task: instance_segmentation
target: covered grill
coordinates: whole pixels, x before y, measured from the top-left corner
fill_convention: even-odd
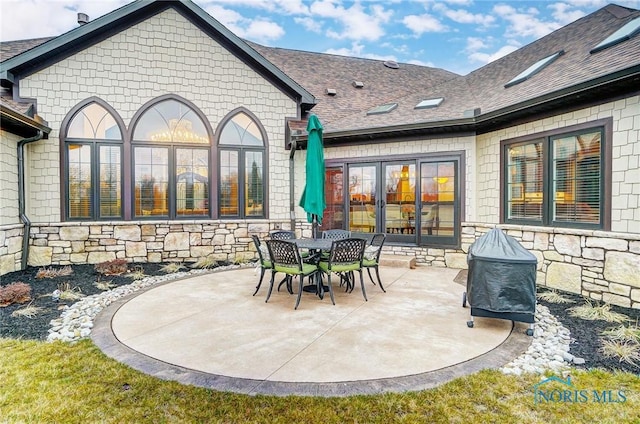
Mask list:
[[[470,327],[474,326],[473,316],[513,320],[531,324],[526,334],[533,335],[533,327],[536,301],[535,290],[537,259],[516,240],[496,227],[475,241],[470,247],[467,258],[468,265],[467,290],[463,296],[463,308],[468,302],[471,309],[470,320],[466,323]]]

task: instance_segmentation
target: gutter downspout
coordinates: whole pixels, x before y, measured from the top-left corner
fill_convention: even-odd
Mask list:
[[[29,239],[31,223],[25,212],[25,200],[24,149],[25,145],[42,139],[44,135],[43,130],[38,130],[37,135],[19,141],[17,146],[18,164],[18,173],[19,217],[24,225],[22,246],[21,269],[22,270],[26,269],[29,251]]]
[[[290,147],[290,155],[289,178],[289,185],[290,207],[290,220],[291,230],[295,231],[295,193],[295,183],[294,160],[295,152],[298,146],[296,140],[292,140]]]

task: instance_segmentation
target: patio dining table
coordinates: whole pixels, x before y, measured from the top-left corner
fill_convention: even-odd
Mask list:
[[[317,258],[318,263],[322,251],[330,251],[331,249],[333,240],[320,238],[301,238],[299,239],[295,239],[289,240],[296,244],[299,249],[307,249],[312,252],[312,256]],[[324,295],[325,290],[329,290],[329,287],[323,285],[321,276],[318,276],[316,284],[310,284],[303,287],[303,291],[315,293],[322,299]]]

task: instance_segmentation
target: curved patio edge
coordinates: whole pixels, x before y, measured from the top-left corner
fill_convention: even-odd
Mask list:
[[[207,373],[179,366],[159,360],[136,351],[121,343],[114,333],[111,326],[112,318],[121,307],[136,296],[161,285],[174,283],[181,278],[150,286],[115,301],[101,311],[95,319],[91,337],[92,341],[106,355],[145,374],[165,380],[175,381],[183,384],[223,391],[252,395],[266,395],[283,396],[292,395],[329,397],[374,394],[393,392],[419,391],[436,387],[451,380],[477,372],[484,369],[495,369],[503,366],[525,352],[531,342],[531,337],[525,335],[526,326],[512,322],[511,330],[507,338],[493,349],[472,359],[440,369],[423,373],[379,379],[322,383],[298,382],[285,382],[239,378]],[[425,341],[425,355],[428,348]]]

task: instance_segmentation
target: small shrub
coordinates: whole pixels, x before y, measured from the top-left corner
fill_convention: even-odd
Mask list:
[[[58,285],[58,289],[60,292],[59,300],[64,300],[71,301],[80,299],[84,296],[81,291],[78,287],[72,288],[69,282],[66,282]]]
[[[602,343],[601,351],[605,357],[616,358],[621,362],[625,362],[638,367],[638,362],[640,362],[640,345],[631,342],[611,340],[604,340]]]
[[[548,291],[537,293],[537,298],[552,303],[561,304],[574,303],[574,301],[563,296],[555,290],[550,290],[552,291]]]
[[[175,263],[171,263],[164,265],[160,270],[166,273],[175,273],[185,268],[182,264],[173,262]]]
[[[240,265],[244,264],[248,262],[247,258],[239,255],[235,257],[233,263],[236,265]]]
[[[11,316],[15,318],[22,317],[30,318],[31,319],[35,318],[38,314],[44,310],[43,308],[35,306],[34,306],[30,304],[26,306],[26,307],[18,309],[12,312]]]
[[[106,291],[111,289],[112,288],[117,286],[116,284],[112,283],[112,281],[111,280],[101,281],[98,277],[98,279],[93,285],[100,290]]]
[[[48,278],[54,278],[64,276],[68,276],[73,273],[73,269],[69,265],[58,269],[52,268],[40,268],[35,277],[39,279]]]
[[[21,282],[14,282],[4,287],[0,286],[0,307],[4,307],[10,305],[14,303],[25,303],[31,300],[31,288],[28,284]]]
[[[204,257],[200,257],[192,266],[192,268],[208,269],[217,267],[218,266],[218,262],[212,257],[214,256],[208,256]]]
[[[127,277],[132,279],[135,280],[140,280],[148,276],[144,273],[144,269],[141,267],[136,267],[136,268],[127,274]]]
[[[128,270],[128,262],[124,259],[114,259],[114,260],[102,262],[95,265],[94,269],[99,273],[105,275],[120,275],[126,273]]]
[[[640,327],[634,326],[623,326],[625,325],[614,328],[606,330],[601,333],[604,337],[614,341],[629,342],[640,344]]]
[[[609,304],[605,304],[601,306],[594,305],[591,301],[587,300],[586,304],[569,308],[568,311],[570,315],[579,318],[589,320],[601,320],[609,322],[620,323],[627,321],[629,319],[626,315],[612,311]]]

